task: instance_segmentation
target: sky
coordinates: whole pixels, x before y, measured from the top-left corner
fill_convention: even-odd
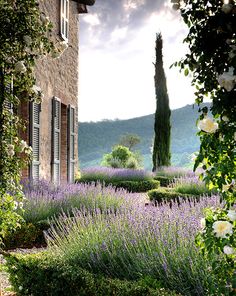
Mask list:
[[[170,69],[170,65],[184,57],[187,52],[187,45],[182,43],[187,34],[187,28],[182,20],[178,11],[174,11],[169,0],[96,0],[95,6],[88,7],[88,14],[80,15],[79,90],[79,121],[98,121],[106,119],[127,119],[155,113],[156,100],[155,95],[154,79],[155,47],[156,33],[161,32],[163,40],[163,58],[170,104],[170,109],[176,109],[194,103],[194,90],[191,85],[191,77],[185,77],[183,73],[179,73],[179,69],[174,67]]]

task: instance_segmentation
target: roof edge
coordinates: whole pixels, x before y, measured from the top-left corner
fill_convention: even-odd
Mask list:
[[[94,5],[96,0],[78,0],[78,3],[81,4],[87,5],[90,6]]]

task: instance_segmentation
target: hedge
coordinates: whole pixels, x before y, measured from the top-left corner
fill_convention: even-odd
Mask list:
[[[159,181],[160,182],[160,186],[162,187],[166,187],[172,183],[175,178],[171,177],[163,176],[155,176],[154,179]]]
[[[19,296],[87,296],[145,296],[180,296],[180,294],[161,288],[154,288],[143,280],[141,281],[130,281],[106,278],[100,275],[96,275],[92,274],[87,271],[75,266],[71,266],[66,263],[61,262],[57,257],[53,259],[48,257],[46,252],[42,253],[26,255],[16,254],[5,254],[5,258],[7,262],[8,271],[10,275],[10,280],[13,287]]]
[[[50,226],[48,222],[46,221],[41,221],[35,224],[31,223],[24,223],[20,225],[22,226],[14,231],[9,231],[3,241],[4,245],[4,249],[26,248],[39,247],[41,247],[46,246],[45,237],[44,239],[43,231],[47,230]]]
[[[193,197],[192,195],[188,194],[184,194],[177,192],[176,193],[173,189],[167,188],[159,188],[161,189],[156,189],[148,191],[148,195],[150,200],[156,204],[154,205],[165,203],[170,203],[170,207],[172,204],[172,202],[176,202],[179,204],[180,204],[181,200],[189,200],[194,198],[198,201],[199,197]]]
[[[114,182],[108,181],[104,181],[101,183],[105,185],[103,186],[112,186],[116,188],[123,188],[130,192],[135,193],[133,192],[139,193],[146,192],[153,189],[157,189],[160,185],[160,182],[156,180],[142,180],[140,181],[112,181]],[[82,181],[80,180],[76,182],[79,183],[89,183],[91,182]],[[100,181],[94,181],[95,183]]]

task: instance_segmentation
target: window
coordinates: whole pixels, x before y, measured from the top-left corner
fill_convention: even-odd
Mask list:
[[[58,98],[54,98],[52,101],[52,181],[57,184],[61,183],[60,182],[60,158],[61,160],[60,154],[61,130],[61,103]]]
[[[67,171],[68,181],[69,183],[73,183],[74,182],[75,168],[75,139],[76,135],[75,130],[76,129],[75,122],[75,108],[70,105],[68,107],[68,116],[67,125],[68,129],[67,134],[68,150],[67,161],[68,162],[67,165],[68,173]]]
[[[30,105],[30,146],[32,147],[33,151],[33,159],[30,166],[30,179],[37,180],[39,179],[40,173],[40,120],[41,104],[36,104],[38,103],[31,102]]]
[[[69,25],[69,0],[61,0],[61,5],[60,22],[60,29],[61,37],[66,41],[68,41]]]

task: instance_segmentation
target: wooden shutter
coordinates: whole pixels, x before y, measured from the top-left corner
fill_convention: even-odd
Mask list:
[[[61,183],[60,182],[60,158],[61,151],[60,147],[61,139],[61,102],[56,98],[55,97],[52,101],[52,181],[57,184]]]
[[[33,151],[33,159],[30,166],[30,179],[37,180],[39,179],[40,175],[40,120],[41,104],[38,104],[34,102],[31,102],[30,105],[30,146],[32,147]]]
[[[67,161],[67,174],[68,178],[67,178],[69,183],[73,183],[74,182],[75,170],[75,146],[76,134],[75,115],[75,108],[70,105],[68,107],[68,121],[67,125],[68,129],[67,134],[67,141],[68,147],[67,152],[68,150]]]
[[[11,101],[11,98],[10,98],[13,94],[13,77],[11,77],[10,82],[7,82],[5,88],[6,97],[3,104],[4,108],[11,112],[12,114],[13,112],[13,105]]]
[[[61,0],[61,7],[60,24],[60,29],[61,37],[66,41],[68,41],[69,23],[69,0]]]

